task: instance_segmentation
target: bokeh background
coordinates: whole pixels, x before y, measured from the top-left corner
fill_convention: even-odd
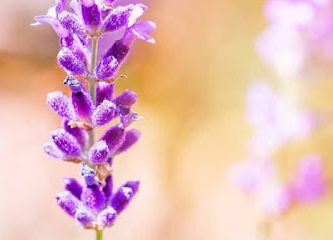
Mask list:
[[[141,191],[128,209],[112,229],[107,231],[105,239],[138,240],[221,240],[253,240],[256,235],[256,219],[252,201],[239,192],[229,181],[229,169],[235,163],[246,158],[246,143],[251,132],[245,117],[245,96],[250,83],[257,79],[267,79],[274,84],[274,76],[261,62],[254,49],[254,41],[266,25],[262,11],[264,0],[212,0],[207,2],[196,0],[148,1],[150,10],[145,18],[156,21],[158,28],[155,35],[158,44],[154,46],[141,42],[136,44],[129,59],[121,71],[129,77],[118,82],[118,92],[127,87],[138,92],[140,101],[135,107],[145,118],[135,126],[143,132],[141,142],[115,162],[115,181],[117,186],[129,179],[140,179],[142,183]],[[49,139],[49,131],[60,126],[59,118],[46,106],[45,97],[49,90],[64,89],[62,82],[65,75],[56,64],[55,56],[58,49],[57,38],[49,26],[34,28],[29,26],[34,15],[42,14],[53,4],[52,0],[1,0],[0,17],[0,154],[1,158],[0,177],[0,240],[57,240],[94,239],[94,232],[84,231],[59,209],[53,196],[62,189],[62,176],[79,176],[79,169],[76,165],[62,163],[48,158],[42,151],[41,145]],[[325,162],[327,176],[333,176],[333,134],[332,73],[326,71],[320,78],[308,83],[304,97],[307,104],[321,113],[326,119],[310,138],[289,145],[281,150],[278,156],[284,174],[288,176],[301,156],[306,153],[316,152],[322,156]],[[323,239],[330,239],[333,235],[333,198],[330,194],[318,204],[296,209],[276,223],[272,239]]]

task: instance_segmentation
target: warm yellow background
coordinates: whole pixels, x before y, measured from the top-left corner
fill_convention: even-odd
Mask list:
[[[144,132],[140,143],[115,161],[115,184],[119,185],[128,179],[142,179],[141,191],[127,210],[120,217],[113,228],[107,231],[105,239],[124,240],[255,240],[255,220],[252,201],[234,189],[228,178],[228,171],[233,163],[246,158],[246,142],[251,132],[244,115],[246,90],[252,81],[258,79],[271,79],[272,85],[277,82],[273,73],[262,65],[254,49],[254,40],[266,26],[262,11],[264,1],[226,0],[156,0],[149,3],[150,9],[147,18],[155,20],[158,26],[155,46],[140,42],[135,45],[131,56],[121,72],[129,77],[118,82],[119,89],[130,88],[138,92],[140,101],[135,108],[146,118],[135,126]],[[62,190],[62,176],[79,176],[79,166],[59,162],[49,158],[42,152],[42,144],[49,139],[49,131],[60,126],[60,121],[44,102],[48,91],[62,88],[63,73],[56,64],[57,39],[50,27],[31,28],[32,16],[46,12],[47,8],[53,4],[51,0],[0,0],[0,154],[1,158],[0,177],[0,240],[81,240],[94,238],[93,232],[84,231],[55,205],[54,194]],[[321,113],[324,121],[312,138],[297,142],[281,150],[277,157],[285,177],[290,175],[298,160],[303,154],[317,152],[324,158],[328,177],[333,174],[333,132],[332,73],[326,71],[319,78],[303,82],[303,97],[307,105],[314,107]],[[330,240],[333,236],[333,200],[331,195],[317,205],[297,208],[276,224],[272,239],[287,240]]]

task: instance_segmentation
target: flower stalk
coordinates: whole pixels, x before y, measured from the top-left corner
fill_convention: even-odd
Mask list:
[[[103,231],[101,230],[96,230],[96,240],[103,240]]]
[[[97,57],[98,49],[98,41],[99,41],[98,37],[92,37],[92,45],[91,64],[90,75],[92,76],[89,80],[89,91],[92,102],[95,107],[96,105],[96,79],[93,77],[96,70]],[[89,143],[90,147],[94,145],[95,141],[95,130],[94,128],[90,131],[89,132]]]

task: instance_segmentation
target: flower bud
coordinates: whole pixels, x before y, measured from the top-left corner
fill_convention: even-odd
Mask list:
[[[81,149],[79,144],[75,138],[70,134],[66,132],[66,131],[62,129],[58,129],[51,132],[51,136],[52,138],[54,143],[63,154],[67,157],[77,157],[81,155]]]
[[[104,33],[105,32],[113,31],[117,30],[122,27],[127,25],[128,23],[129,17],[132,10],[132,5],[127,5],[129,6],[121,6],[117,7],[111,11],[105,20],[104,20],[102,29]]]
[[[106,124],[116,117],[117,113],[116,112],[116,105],[112,102],[108,100],[104,100],[95,110],[92,115],[92,121],[93,125],[97,126],[101,126]]]
[[[68,214],[71,216],[74,216],[76,212],[79,207],[79,202],[71,193],[67,192],[63,192],[56,195],[57,204]]]
[[[141,134],[138,130],[134,129],[131,130],[126,132],[125,135],[125,139],[121,146],[117,149],[117,154],[118,154],[127,150],[135,144],[139,139]]]
[[[59,65],[65,69],[68,72],[72,74],[77,75],[83,76],[87,74],[87,62],[83,61],[80,55],[84,55],[84,53],[79,53],[79,50],[65,47],[63,47],[59,52],[57,58]]]
[[[108,56],[108,57],[103,58],[99,65],[97,66],[96,71],[96,76],[99,80],[103,80],[112,79],[116,74],[119,68],[119,64],[116,58],[112,56]]]
[[[99,82],[98,84],[97,82],[96,99],[96,106],[97,106],[105,100],[110,100],[110,102],[113,98],[114,92],[114,84],[112,83]]]
[[[82,191],[82,187],[80,183],[75,179],[70,177],[65,177],[64,180],[64,188],[68,191],[74,196],[78,199],[82,198],[81,197]]]
[[[75,218],[77,222],[85,228],[93,228],[95,219],[94,215],[88,211],[87,211],[83,209],[78,209],[75,214]]]
[[[124,92],[119,95],[119,96],[114,99],[115,104],[118,106],[118,105],[122,106],[126,106],[130,107],[136,103],[137,99],[137,94],[134,92],[130,90],[125,90]]]
[[[101,14],[99,9],[94,0],[82,0],[82,15],[85,25],[92,28],[92,30],[93,30],[101,24]]]
[[[116,126],[111,127],[104,135],[102,138],[102,140],[104,140],[108,146],[110,153],[110,154],[114,154],[121,144],[123,143],[125,135],[125,131],[124,128],[120,127],[116,125]]]
[[[116,58],[120,65],[125,61],[130,49],[128,45],[123,44],[122,40],[117,40],[112,46],[105,54],[103,57],[104,58],[106,58],[112,56],[115,58]]]
[[[131,200],[134,195],[134,194],[133,190],[129,187],[121,186],[118,190],[113,196],[111,200],[111,205],[117,212],[119,214],[124,210]]]
[[[75,119],[75,112],[72,103],[70,102],[70,98],[61,92],[59,91],[56,91],[48,93],[47,98],[47,102],[48,106],[54,110],[60,117],[68,119]]]
[[[99,141],[91,147],[91,148],[88,155],[89,155],[89,159],[92,164],[99,164],[107,162],[109,155],[109,150],[107,145],[105,141]]]
[[[87,132],[82,129],[78,127],[73,127],[69,125],[70,120],[65,120],[63,124],[65,130],[73,136],[75,137],[79,144],[80,144],[81,148],[84,148],[86,144],[87,140]]]
[[[59,21],[62,26],[63,27],[69,32],[73,34],[77,34],[79,36],[83,36],[85,35],[85,31],[83,25],[83,24],[79,18],[74,14],[67,11],[62,11],[58,16]]]
[[[97,224],[102,227],[108,227],[112,226],[117,216],[117,212],[111,207],[107,207],[107,208],[100,212],[98,216],[97,217]]]
[[[68,75],[64,81],[64,84],[68,86],[70,89],[72,93],[72,103],[76,112],[76,113],[80,118],[85,119],[89,119],[92,113],[93,108],[93,104],[90,98],[90,97],[86,91],[84,85],[78,80],[73,77],[74,76]]]

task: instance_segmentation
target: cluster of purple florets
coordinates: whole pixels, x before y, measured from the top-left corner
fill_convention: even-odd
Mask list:
[[[112,225],[117,217],[125,208],[139,189],[139,181],[130,181],[121,186],[117,191],[113,191],[112,168],[113,159],[121,153],[127,150],[137,142],[141,133],[135,129],[129,129],[130,125],[141,118],[138,114],[131,111],[131,107],[137,102],[137,96],[135,92],[127,90],[115,97],[114,84],[119,68],[124,62],[134,41],[140,39],[154,44],[154,39],[149,35],[155,28],[155,23],[148,21],[137,22],[138,18],[146,11],[147,7],[142,4],[132,4],[121,6],[120,1],[106,0],[102,1],[88,0],[77,1],[57,0],[55,6],[49,9],[46,15],[34,17],[37,22],[33,25],[50,24],[60,38],[60,50],[57,57],[58,63],[67,73],[64,83],[71,93],[70,97],[59,91],[50,92],[47,96],[47,103],[63,121],[63,127],[51,132],[51,142],[44,144],[44,151],[54,158],[69,162],[81,164],[81,174],[84,180],[82,186],[76,179],[68,177],[64,179],[65,192],[57,194],[56,199],[59,206],[85,228],[101,230]],[[113,125],[99,138],[95,137],[95,129],[112,121]],[[86,85],[90,86],[89,91]]]

